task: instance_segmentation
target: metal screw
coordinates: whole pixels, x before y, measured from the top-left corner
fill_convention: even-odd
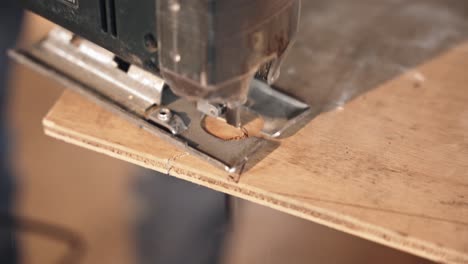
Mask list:
[[[157,43],[156,39],[152,33],[149,33],[144,36],[144,45],[148,51],[152,52],[156,52],[157,50]]]
[[[170,109],[166,108],[161,108],[159,111],[158,115],[158,119],[162,121],[166,122],[170,120],[172,116],[172,113]]]

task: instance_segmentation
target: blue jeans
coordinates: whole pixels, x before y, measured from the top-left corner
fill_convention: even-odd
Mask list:
[[[136,222],[135,228],[138,263],[143,264],[163,264],[167,263],[176,264],[214,264],[219,263],[229,218],[227,203],[228,196],[188,182],[183,181],[167,175],[162,175],[153,171],[146,171],[135,181],[135,190],[137,199],[143,212]]]
[[[0,4],[0,113],[1,117],[0,122],[0,213],[0,217],[10,217],[14,203],[14,182],[11,173],[10,163],[8,131],[6,111],[8,72],[8,66],[9,62],[6,53],[8,49],[14,46],[20,27],[22,16],[22,11],[17,5],[18,1],[12,0],[3,0]],[[13,226],[0,226],[0,263],[17,263],[17,252],[15,242]],[[3,223],[9,221],[1,221]]]

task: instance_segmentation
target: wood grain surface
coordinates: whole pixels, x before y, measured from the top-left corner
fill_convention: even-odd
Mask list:
[[[232,182],[224,172],[168,144],[72,92],[65,92],[43,121],[46,133],[50,136],[142,166],[159,171],[319,223],[345,232],[436,261],[451,263],[468,263],[468,44],[457,47],[361,95],[338,109],[321,114],[295,135],[282,141],[280,146],[243,175],[238,183]]]

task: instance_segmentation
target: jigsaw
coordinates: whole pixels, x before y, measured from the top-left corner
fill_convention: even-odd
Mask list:
[[[67,87],[75,90],[145,129],[233,174],[240,174],[251,156],[269,141],[279,137],[309,110],[308,105],[275,89],[274,84],[280,75],[281,66],[298,32],[301,0],[114,0],[21,0],[25,8],[57,24],[47,37],[29,49],[12,51],[10,55],[16,60],[60,81]],[[231,140],[217,136],[203,125],[208,117],[242,132],[246,135]],[[254,120],[261,120],[259,130],[253,137],[243,128]]]

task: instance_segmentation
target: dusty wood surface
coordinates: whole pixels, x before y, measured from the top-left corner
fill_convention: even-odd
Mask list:
[[[230,181],[224,172],[167,144],[73,93],[66,91],[44,120],[45,131],[50,136],[121,159],[255,202],[352,234],[437,261],[452,263],[468,263],[468,73],[468,45],[461,45],[415,69],[387,82],[350,102],[341,109],[321,114],[294,136],[282,141],[281,146],[243,175],[239,183]]]

